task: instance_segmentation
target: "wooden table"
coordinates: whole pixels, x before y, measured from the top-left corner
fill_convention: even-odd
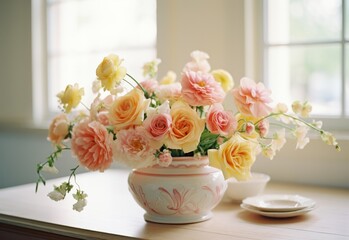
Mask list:
[[[128,171],[115,169],[111,169],[103,173],[87,173],[78,175],[78,180],[81,188],[89,194],[87,207],[80,213],[72,210],[72,205],[75,201],[70,195],[66,200],[59,202],[52,201],[45,195],[52,190],[52,184],[59,185],[65,178],[48,181],[47,186],[39,188],[39,193],[34,193],[34,184],[30,184],[8,188],[0,190],[0,239],[116,239],[135,238],[176,240],[193,239],[203,240],[208,239],[279,239],[327,239],[349,239],[349,190],[285,184],[269,183],[265,192],[272,193],[299,194],[314,199],[317,203],[316,209],[304,215],[292,218],[282,219],[276,219],[264,217],[248,212],[240,208],[238,204],[230,203],[222,203],[215,208],[213,218],[207,221],[193,224],[177,225],[158,224],[145,222],[143,218],[144,211],[135,203],[127,189],[127,181]]]

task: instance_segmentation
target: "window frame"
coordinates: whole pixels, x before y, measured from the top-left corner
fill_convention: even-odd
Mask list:
[[[257,64],[259,61],[260,70],[258,70],[261,81],[267,85],[268,85],[268,49],[271,47],[276,47],[283,46],[287,47],[298,46],[326,45],[331,44],[339,44],[341,49],[341,60],[340,58],[341,66],[340,64],[341,70],[340,74],[341,80],[341,112],[340,116],[323,116],[321,115],[313,116],[314,119],[322,121],[328,130],[335,131],[345,131],[349,134],[349,111],[345,117],[347,99],[349,96],[345,95],[347,85],[349,81],[346,80],[349,76],[346,76],[345,65],[346,67],[346,50],[348,51],[348,47],[346,48],[345,44],[349,44],[349,39],[347,40],[345,39],[346,33],[346,25],[345,21],[346,9],[347,0],[341,0],[342,4],[342,10],[341,25],[342,23],[341,39],[338,41],[329,40],[331,41],[304,41],[285,43],[268,43],[267,38],[268,27],[267,22],[268,0],[263,0],[261,4],[256,4],[256,8],[258,13],[254,20],[256,28],[260,28],[259,39],[260,52],[257,57]]]

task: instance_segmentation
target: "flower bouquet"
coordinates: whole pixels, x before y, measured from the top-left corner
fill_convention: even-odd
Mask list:
[[[174,72],[170,71],[162,78],[157,81],[159,59],[146,63],[143,68],[144,79],[140,82],[130,75],[122,65],[123,61],[119,56],[112,54],[104,58],[96,70],[97,79],[92,83],[92,90],[96,97],[89,106],[81,103],[85,91],[76,84],[68,86],[57,95],[61,107],[62,113],[55,117],[49,127],[48,140],[54,145],[54,151],[44,162],[37,165],[38,180],[36,186],[36,191],[40,183],[45,184],[44,171],[57,172],[55,164],[62,151],[70,150],[77,161],[77,166],[72,169],[67,181],[55,187],[47,196],[56,201],[64,199],[74,188],[72,178],[76,178],[76,170],[81,166],[89,170],[102,172],[109,168],[114,161],[133,168],[142,168],[157,165],[165,167],[170,165],[173,157],[190,156],[208,156],[210,165],[221,170],[225,179],[232,178],[243,180],[250,178],[250,171],[257,155],[261,154],[271,159],[282,148],[286,141],[286,132],[297,139],[296,149],[302,149],[309,141],[307,134],[310,129],[317,132],[325,143],[340,149],[333,135],[321,128],[323,123],[307,120],[312,108],[309,102],[294,101],[290,109],[283,103],[273,103],[270,90],[262,84],[247,78],[241,78],[239,86],[234,87],[233,77],[223,69],[211,70],[208,54],[200,51],[195,51],[190,54],[191,60],[185,65],[178,81]],[[77,201],[73,206],[74,210],[81,211],[86,205],[87,194],[77,184],[73,196]],[[85,111],[72,112],[80,103],[85,107]],[[227,102],[226,95],[231,95],[235,102]],[[123,83],[133,86],[128,92]],[[235,107],[226,110],[225,105]]]

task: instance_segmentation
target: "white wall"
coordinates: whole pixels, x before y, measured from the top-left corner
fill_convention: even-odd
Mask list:
[[[51,150],[51,146],[46,140],[46,130],[34,129],[28,129],[24,123],[30,122],[32,113],[31,66],[31,47],[30,27],[31,11],[30,0],[0,0],[0,28],[1,32],[0,43],[0,107],[0,188],[36,181],[35,170],[35,164],[46,159]],[[223,68],[231,72],[236,81],[246,74],[245,37],[244,25],[245,21],[244,0],[159,0],[158,5],[158,55],[163,61],[161,65],[161,75],[168,70],[173,70],[179,73],[185,62],[189,60],[189,53],[193,50],[198,49],[208,52],[211,57],[210,62],[213,68]],[[272,161],[261,158],[256,161],[253,170],[270,174],[273,180],[343,187],[349,188],[349,140],[340,141],[343,150],[339,154],[319,140],[313,140],[306,149],[299,151],[294,150],[295,143],[291,141]],[[67,171],[59,174],[67,175],[70,167],[74,165],[69,154],[65,154],[58,165],[64,166]]]

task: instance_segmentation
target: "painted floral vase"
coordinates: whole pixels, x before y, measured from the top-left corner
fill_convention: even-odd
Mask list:
[[[221,201],[227,186],[221,171],[208,165],[208,157],[179,157],[174,159],[169,167],[162,167],[158,165],[148,168],[134,169],[129,175],[128,181],[129,189],[137,203],[145,210],[144,219],[151,222],[175,224],[193,223],[207,220],[212,217],[212,209]]]

